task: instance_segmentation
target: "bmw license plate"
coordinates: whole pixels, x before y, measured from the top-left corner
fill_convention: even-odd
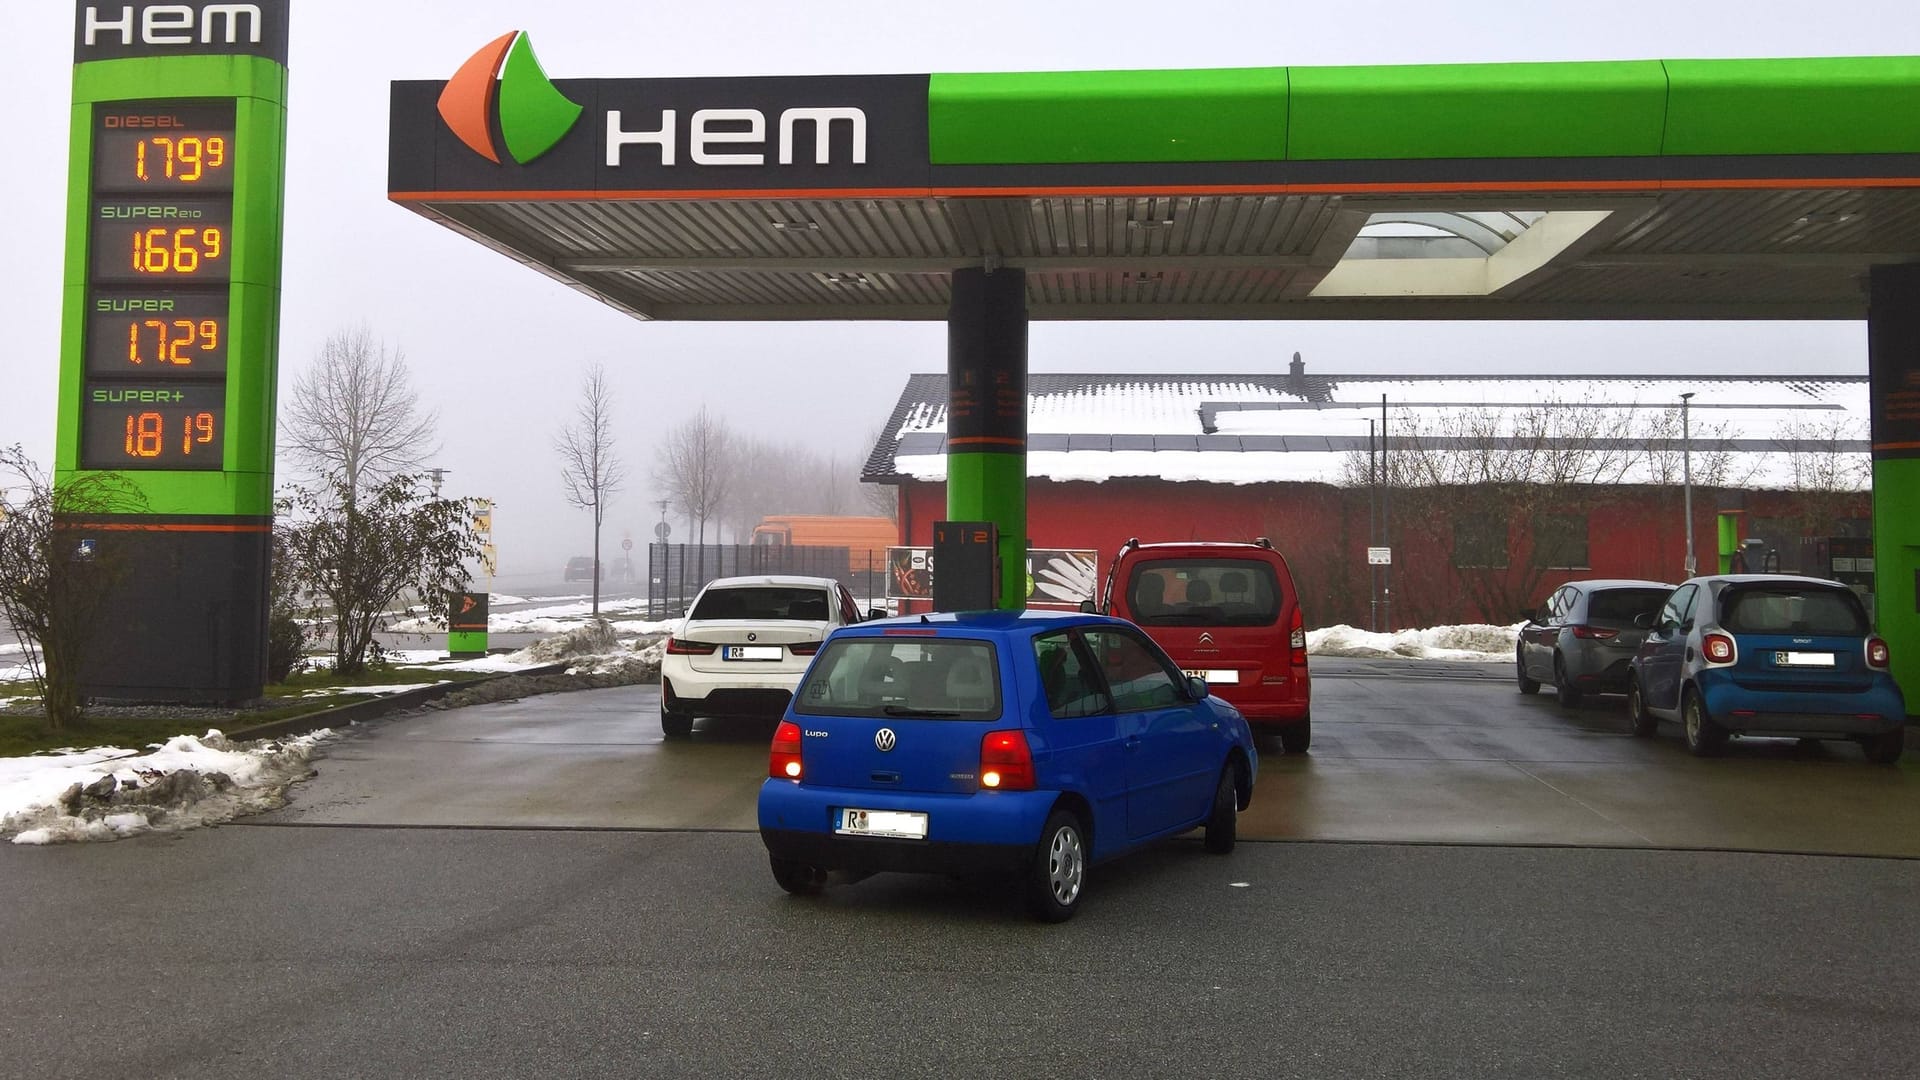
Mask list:
[[[1775,656],[1776,667],[1820,667],[1831,668],[1835,666],[1835,654],[1823,652],[1776,651]]]
[[[741,660],[756,661],[781,660],[783,649],[779,646],[760,646],[730,645],[724,647],[723,658],[730,661]]]
[[[1229,669],[1185,669],[1184,674],[1190,677],[1198,677],[1211,684],[1238,684],[1238,671]]]
[[[837,813],[836,834],[863,835],[913,839],[925,839],[928,831],[928,815],[924,813],[842,808]]]

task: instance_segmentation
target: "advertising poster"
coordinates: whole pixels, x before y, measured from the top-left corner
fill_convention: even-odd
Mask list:
[[[1029,550],[1027,570],[1028,606],[1076,606],[1084,600],[1096,599],[1098,584],[1098,551],[1089,549],[1060,549],[1034,548]],[[933,595],[933,555],[930,547],[890,547],[888,553],[887,600],[930,600]]]

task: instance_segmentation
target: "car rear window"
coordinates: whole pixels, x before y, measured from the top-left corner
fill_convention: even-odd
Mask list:
[[[824,589],[802,586],[737,586],[710,589],[699,598],[688,617],[693,620],[789,620],[826,621],[829,609],[828,594]]]
[[[1631,625],[1638,615],[1659,612],[1672,591],[1667,589],[1639,589],[1618,588],[1593,591],[1588,600],[1588,620],[1593,623]]]
[[[1127,584],[1126,603],[1133,622],[1143,626],[1265,626],[1278,621],[1282,599],[1273,567],[1263,560],[1220,558],[1189,558],[1145,561],[1136,565]]]
[[[1864,612],[1855,596],[1844,588],[1769,584],[1730,588],[1722,598],[1722,627],[1733,633],[1822,636],[1864,636],[1868,631]]]
[[[794,712],[803,714],[942,719],[993,719],[1002,713],[994,645],[984,640],[860,636],[831,639],[810,667],[795,699]]]

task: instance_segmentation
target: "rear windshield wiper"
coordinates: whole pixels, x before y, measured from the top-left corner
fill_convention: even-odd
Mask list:
[[[924,709],[890,704],[883,707],[883,711],[886,715],[900,717],[943,718],[956,718],[961,714],[957,711]]]

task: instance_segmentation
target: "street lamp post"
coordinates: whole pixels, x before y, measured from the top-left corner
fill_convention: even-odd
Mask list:
[[[1679,395],[1682,402],[1683,442],[1683,497],[1685,521],[1685,576],[1692,577],[1697,571],[1697,562],[1695,557],[1690,458],[1690,401],[1695,392],[1687,392]]]

